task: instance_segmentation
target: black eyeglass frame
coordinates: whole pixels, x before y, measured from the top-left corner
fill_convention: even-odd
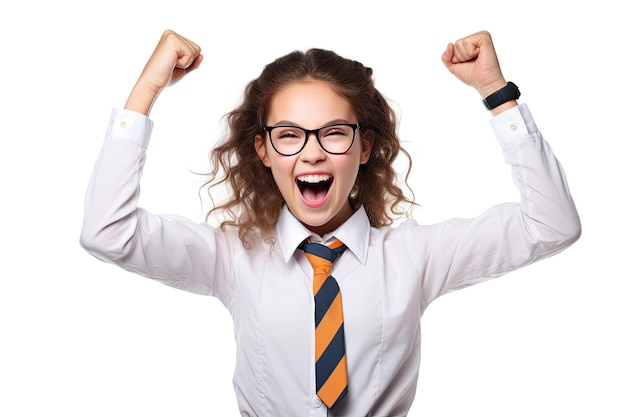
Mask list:
[[[285,125],[267,126],[262,126],[262,130],[268,133],[272,148],[279,154],[283,156],[294,156],[301,152],[305,147],[311,134],[314,134],[320,147],[327,153],[333,155],[341,155],[347,153],[351,148],[353,146],[356,135],[356,130],[362,127],[360,123],[350,124],[352,123],[336,123],[334,124],[326,125],[317,129],[308,130],[298,126]],[[342,152],[333,152],[329,151],[323,146],[319,137],[319,132],[324,129],[335,126],[348,126],[352,128],[353,134],[351,142],[348,148]],[[276,128],[293,128],[301,130],[305,132],[305,138],[300,149],[294,153],[286,154],[279,151],[274,144],[272,138],[271,131]]]

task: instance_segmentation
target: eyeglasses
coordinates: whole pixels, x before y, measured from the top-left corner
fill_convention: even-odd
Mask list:
[[[294,126],[263,126],[262,129],[268,132],[272,146],[277,153],[284,156],[292,156],[297,154],[302,151],[306,145],[310,135],[314,134],[319,144],[324,151],[330,154],[337,155],[346,153],[351,147],[354,141],[356,129],[360,128],[360,124],[339,123],[325,126],[318,129],[310,130]]]

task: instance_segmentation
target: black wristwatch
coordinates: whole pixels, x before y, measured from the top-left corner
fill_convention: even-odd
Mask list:
[[[491,110],[511,100],[517,100],[521,94],[517,86],[512,82],[508,82],[507,85],[494,93],[486,97],[483,101],[483,103],[487,110]]]

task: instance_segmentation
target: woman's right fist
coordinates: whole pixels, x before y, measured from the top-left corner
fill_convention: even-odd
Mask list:
[[[155,49],[144,68],[126,103],[125,108],[148,115],[152,106],[160,93],[164,88],[177,82],[190,72],[198,68],[203,58],[200,46],[171,30],[166,30],[162,35]]]
[[[166,30],[162,35],[160,40],[145,67],[140,77],[140,81],[145,83],[157,92],[170,85],[174,84],[199,66],[202,60],[201,49],[197,44],[171,30]]]

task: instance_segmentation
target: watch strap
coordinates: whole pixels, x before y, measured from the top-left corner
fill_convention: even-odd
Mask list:
[[[484,99],[483,103],[487,110],[491,110],[509,101],[513,100],[517,100],[521,94],[517,86],[512,82],[508,82],[506,86],[491,94]]]

